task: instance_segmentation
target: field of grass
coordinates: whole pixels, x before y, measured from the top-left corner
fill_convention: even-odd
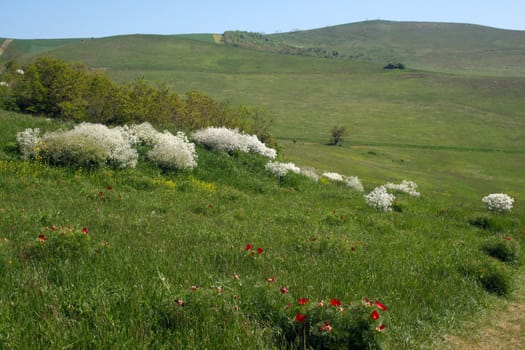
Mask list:
[[[272,131],[281,145],[280,160],[362,178],[366,192],[381,184],[408,179],[420,184],[420,199],[399,193],[397,211],[382,214],[367,207],[361,195],[339,184],[312,183],[295,175],[280,182],[264,171],[265,159],[255,156],[218,154],[199,148],[199,167],[192,173],[166,173],[144,163],[134,170],[85,172],[19,161],[14,145],[16,132],[32,127],[50,130],[62,127],[59,123],[0,111],[0,237],[7,238],[0,243],[0,342],[8,348],[108,347],[125,348],[269,348],[282,346],[283,332],[292,325],[297,299],[359,301],[367,297],[380,300],[391,309],[383,314],[388,331],[376,335],[385,348],[436,348],[447,334],[502,302],[487,283],[486,275],[502,282],[524,269],[489,257],[482,247],[489,242],[506,242],[519,251],[524,242],[525,194],[525,78],[449,74],[414,70],[386,73],[379,64],[293,56],[247,50],[215,44],[211,35],[181,37],[140,35],[87,40],[54,48],[46,53],[68,60],[85,62],[90,68],[103,68],[114,80],[124,83],[142,75],[150,82],[165,82],[176,92],[200,90],[220,100],[260,107],[274,120]],[[37,236],[53,225],[89,229],[89,238],[64,250],[43,250]],[[480,198],[494,192],[505,192],[517,199],[512,213],[500,215],[487,213]],[[342,146],[328,146],[329,130],[335,125],[345,125],[350,132]],[[253,257],[244,250],[248,243],[264,248],[264,253]],[[289,313],[282,312],[288,301],[295,306]],[[287,287],[291,292],[283,297],[278,288]],[[488,223],[484,229],[468,222]],[[183,309],[175,303],[178,299],[186,301]],[[198,284],[198,295],[189,288]],[[265,281],[275,276],[275,285]]]
[[[496,278],[498,287],[519,270],[516,264],[492,259],[482,248],[489,242],[504,242],[516,249],[523,245],[524,207],[519,201],[511,214],[487,214],[481,201],[459,200],[449,193],[463,189],[451,186],[446,194],[430,190],[425,183],[421,184],[421,198],[397,193],[396,211],[383,213],[368,208],[361,194],[337,183],[317,183],[293,174],[280,181],[264,171],[265,158],[254,155],[216,153],[199,148],[199,166],[191,173],[165,173],[142,161],[135,170],[103,169],[93,172],[49,166],[20,160],[14,146],[16,132],[32,126],[51,131],[61,124],[12,113],[0,112],[1,137],[0,154],[1,267],[0,340],[7,348],[111,347],[122,348],[271,348],[284,346],[284,331],[298,331],[294,316],[298,310],[313,318],[316,301],[335,299],[358,306],[367,298],[380,301],[390,309],[380,314],[388,330],[374,335],[385,348],[433,348],[443,340],[442,336],[475,317],[490,304],[499,302],[498,290],[483,280],[485,274]],[[335,327],[346,312],[327,308],[325,316]],[[248,243],[264,251],[254,256],[245,250]],[[309,309],[297,305],[298,298],[308,298],[312,305]],[[379,184],[363,175],[366,191]],[[481,220],[490,223],[484,229],[468,223]],[[341,336],[344,330],[336,328],[331,336]],[[374,308],[364,306],[365,319]],[[280,287],[286,287],[290,293],[281,294]],[[47,241],[39,242],[41,233]]]

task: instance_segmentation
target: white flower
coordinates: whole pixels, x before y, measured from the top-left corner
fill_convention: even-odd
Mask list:
[[[10,85],[8,83],[4,81],[0,81],[0,86],[4,86],[7,87]]]
[[[368,194],[364,196],[366,203],[373,208],[380,211],[391,211],[392,209],[391,207],[395,199],[395,195],[389,194],[384,186],[378,186],[372,191]]]
[[[174,169],[192,169],[197,166],[197,156],[194,143],[189,142],[186,136],[183,132],[178,132],[175,136],[166,130],[162,133],[157,133],[154,138],[155,138],[153,149],[148,152],[148,158],[161,166]]]
[[[417,184],[411,181],[403,180],[402,180],[401,184],[388,183],[384,185],[385,188],[406,193],[412,196],[420,196],[420,193],[416,191],[417,185]]]
[[[326,172],[322,174],[322,176],[327,178],[333,181],[344,181],[344,179],[343,175],[340,174],[335,172]]]
[[[513,198],[506,194],[500,193],[493,193],[495,194],[490,194],[482,198],[482,202],[486,204],[489,211],[497,212],[501,212],[510,211],[513,206],[514,198]]]
[[[40,140],[39,133],[40,135],[40,129],[36,128],[35,129],[29,128],[25,130],[16,134],[16,139],[19,145],[19,149],[22,154],[22,158],[28,159],[34,155],[35,148]]]
[[[300,174],[316,182],[319,181],[319,176],[315,170],[310,168],[301,168],[300,170]]]
[[[20,75],[24,75],[25,72],[21,69],[16,69],[15,72]]]
[[[250,135],[240,132],[236,129],[234,130],[223,127],[208,127],[210,128],[201,129],[196,131],[192,134],[192,138],[196,141],[203,144],[212,149],[217,150],[221,150],[229,152],[236,151],[257,153],[266,157],[273,159],[277,156],[276,150],[268,147],[258,139],[256,135]]]

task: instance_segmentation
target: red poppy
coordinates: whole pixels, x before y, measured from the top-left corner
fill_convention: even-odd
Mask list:
[[[378,320],[380,316],[379,311],[378,313],[375,309],[370,315],[373,320]]]
[[[301,298],[298,300],[298,304],[300,305],[304,305],[308,303],[309,303],[309,299],[307,298]]]
[[[281,286],[280,291],[282,294],[286,294],[290,291],[285,287],[282,287]]]
[[[330,302],[331,305],[335,307],[341,306],[341,301],[338,299],[331,299]]]
[[[306,319],[306,315],[299,313],[297,313],[295,317],[295,321],[298,322],[304,322]]]
[[[351,251],[355,251],[356,249],[353,245],[351,248]]]
[[[259,247],[258,249],[257,247],[257,252],[258,254],[262,254],[264,250],[263,249]]]
[[[386,327],[386,325],[382,323],[382,324],[377,327],[376,326],[376,331],[378,332],[382,332]]]
[[[99,191],[98,194],[99,197],[102,197],[104,193],[101,191]]]
[[[510,236],[506,236],[505,239],[506,240],[508,241],[511,240]]]
[[[83,234],[88,234],[88,229],[85,227],[83,227],[81,231]]]
[[[107,186],[106,189],[106,190],[111,191],[113,188],[111,186]]]
[[[248,251],[252,250],[253,246],[252,244],[247,244],[246,247],[246,251]]]
[[[41,242],[45,242],[47,239],[45,235],[41,234],[38,236],[39,241]]]
[[[211,205],[210,203],[208,206],[209,209],[212,209],[213,207],[212,203]]]
[[[375,302],[376,307],[383,311],[387,311],[389,309],[378,300],[376,300],[376,304]]]

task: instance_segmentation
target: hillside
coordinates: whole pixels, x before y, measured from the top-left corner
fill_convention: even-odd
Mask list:
[[[525,31],[514,31],[467,24],[414,22],[370,21],[348,24],[319,29],[267,35],[272,39],[281,41],[289,45],[301,47],[319,47],[329,51],[334,50],[338,51],[340,57],[383,64],[393,61],[405,63],[408,67],[426,70],[445,72],[457,72],[469,74],[483,74],[513,76],[525,76]]]

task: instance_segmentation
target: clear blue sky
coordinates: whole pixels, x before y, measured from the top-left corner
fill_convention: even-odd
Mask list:
[[[319,0],[315,1],[303,0],[148,0],[141,1],[130,0],[1,0],[0,36],[18,39],[43,38],[99,37],[123,34],[173,34],[196,33],[221,33],[227,30],[243,30],[267,33],[284,32],[300,29],[313,29],[328,26],[377,19],[404,21],[426,21],[471,23],[506,29],[525,30],[525,0]]]

